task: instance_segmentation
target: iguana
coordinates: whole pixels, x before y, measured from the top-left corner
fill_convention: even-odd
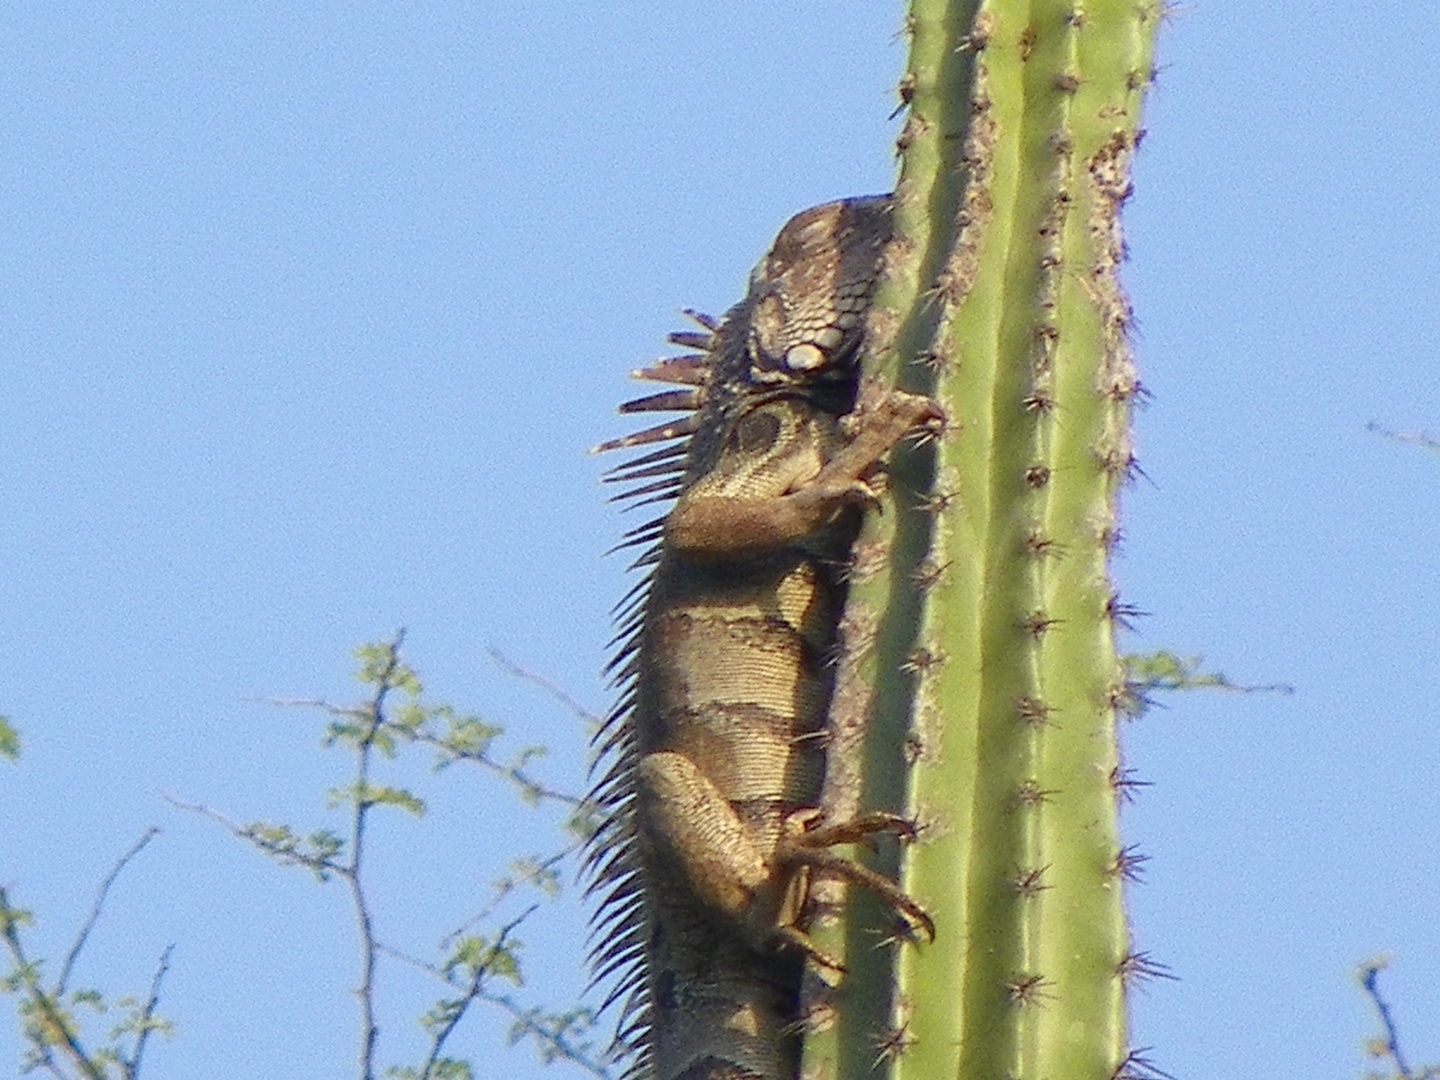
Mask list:
[[[609,768],[591,796],[606,816],[586,857],[592,892],[603,892],[592,955],[597,980],[617,981],[606,1005],[627,995],[617,1038],[629,1052],[630,1075],[666,1080],[794,1080],[799,1064],[798,990],[806,957],[836,968],[806,936],[808,881],[815,873],[840,876],[881,894],[912,927],[934,936],[928,915],[890,881],[829,851],[835,844],[912,831],[909,823],[885,813],[828,823],[817,807],[825,766],[827,716],[848,556],[882,458],[906,436],[939,420],[926,398],[860,385],[857,361],[865,311],[890,233],[888,196],[819,205],[792,218],[754,271],[746,297],[719,322],[693,314],[702,330],[673,334],[669,340],[699,352],[663,360],[636,376],[686,387],[627,403],[621,411],[691,410],[691,416],[604,445],[602,451],[685,438],[617,468],[606,479],[639,484],[620,498],[678,499],[668,514],[629,532],[621,546],[652,544],[636,563],[654,570],[619,606],[618,654],[610,666],[624,692],[596,739]]]

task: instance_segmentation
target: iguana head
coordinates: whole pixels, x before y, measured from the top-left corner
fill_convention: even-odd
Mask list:
[[[700,351],[666,359],[633,373],[637,378],[687,387],[641,398],[621,406],[622,413],[681,411],[689,416],[603,443],[596,451],[623,449],[699,435],[701,453],[713,435],[726,427],[736,408],[753,404],[755,393],[804,393],[814,406],[837,415],[850,409],[865,308],[880,271],[883,251],[891,236],[891,196],[869,196],[833,202],[802,211],[784,226],[771,249],[752,272],[746,297],[719,321],[687,311],[703,330],[670,334],[670,342]],[[635,474],[625,465],[608,478],[621,482],[659,473],[659,461],[684,455],[683,447],[629,463],[654,470]]]
[[[748,308],[748,380],[772,387],[854,378],[863,314],[879,271],[882,252],[891,235],[889,196],[877,196],[824,204],[798,214],[785,225],[772,248],[754,269],[744,307]]]

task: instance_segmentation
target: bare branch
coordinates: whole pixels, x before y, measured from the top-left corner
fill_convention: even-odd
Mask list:
[[[1359,974],[1362,987],[1376,1009],[1384,1032],[1383,1038],[1372,1041],[1372,1056],[1392,1061],[1398,1080],[1429,1080],[1440,1075],[1440,1068],[1427,1067],[1416,1072],[1412,1070],[1402,1049],[1397,1028],[1389,1006],[1380,993],[1378,986],[1378,974],[1390,965],[1388,958],[1378,958],[1362,965]]]
[[[525,668],[511,660],[498,650],[491,648],[487,653],[495,664],[508,674],[538,686],[574,716],[592,729],[597,729],[604,723],[602,718],[581,705],[546,677]]]
[[[1425,432],[1398,432],[1387,428],[1372,420],[1366,426],[1366,430],[1370,432],[1399,443],[1419,446],[1427,450],[1440,451],[1440,438]]]
[[[135,1047],[128,1061],[122,1062],[126,1080],[138,1080],[146,1046],[150,1035],[156,1029],[155,1014],[160,998],[160,988],[164,978],[168,972],[174,945],[170,944],[162,953],[151,983],[150,991],[139,1018]]]
[[[56,998],[63,996],[75,965],[87,941],[101,914],[108,892],[123,869],[161,830],[153,825],[117,861],[98,889],[90,912],[67,956],[53,992]]]
[[[442,946],[447,947],[491,916],[508,897],[524,885],[538,881],[542,876],[576,852],[584,841],[576,839],[560,850],[528,867],[521,868],[519,872],[494,883],[494,893],[489,903],[463,924],[442,939]]]

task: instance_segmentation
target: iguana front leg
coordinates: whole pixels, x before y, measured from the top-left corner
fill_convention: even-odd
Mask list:
[[[680,499],[665,525],[665,542],[673,552],[692,558],[729,558],[774,551],[800,543],[834,523],[848,506],[874,506],[877,500],[868,480],[883,458],[910,433],[936,426],[943,415],[927,397],[891,390],[847,419],[853,435],[813,476],[799,480],[791,489],[777,496],[737,494],[698,494]]]

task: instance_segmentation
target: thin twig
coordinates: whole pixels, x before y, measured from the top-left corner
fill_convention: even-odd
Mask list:
[[[253,699],[256,703],[285,708],[293,708],[300,707],[318,709],[333,715],[363,722],[370,717],[370,705],[356,706],[338,706],[323,699],[297,698],[278,698],[268,697]]]
[[[568,1060],[602,1080],[609,1080],[610,1074],[606,1068],[591,1059],[583,1048],[577,1047],[564,1037],[538,1023],[536,1019],[539,1010],[531,1009],[522,1009],[507,995],[495,995],[485,998],[490,1002],[498,1005],[508,1011],[515,1018],[517,1027],[552,1047],[554,1055]]]
[[[444,738],[422,731],[402,730],[396,732],[413,743],[429,746],[441,751],[458,760],[472,761],[508,779],[537,800],[549,799],[573,807],[584,806],[584,800],[579,797],[550,787],[535,779],[518,765],[501,763],[482,752],[458,752]]]
[[[127,1080],[138,1080],[145,1050],[149,1037],[153,1030],[154,1015],[159,1002],[161,984],[169,969],[170,959],[175,945],[171,944],[164,949],[153,977],[149,994],[140,1016],[139,1027],[134,1050],[128,1062],[122,1063]]]
[[[601,717],[581,705],[550,680],[515,663],[498,650],[493,648],[487,651],[493,662],[504,671],[513,676],[538,686],[573,715],[592,728],[599,728],[603,722]]]
[[[243,825],[224,814],[204,804],[190,803],[166,792],[161,792],[161,797],[178,809],[204,816],[218,823],[235,837],[253,846],[280,861],[282,865],[289,864],[303,866],[320,876],[331,873],[343,876],[347,871],[346,866],[329,859],[282,846],[264,837],[256,831],[263,826],[255,825]],[[303,842],[303,838],[296,836],[296,843]]]
[[[455,988],[460,988],[464,985],[457,981],[438,965],[411,955],[394,947],[378,942],[376,947],[382,952],[401,962],[431,975]],[[538,909],[538,905],[533,905],[499,931],[502,940]],[[442,939],[441,947],[447,949],[453,948],[454,941],[461,936],[462,931],[456,931]]]
[[[161,798],[176,808],[207,817],[220,824],[238,838],[245,839],[248,834],[248,829],[234,820],[206,805],[187,802],[172,794],[161,791]]]
[[[473,1000],[480,1000],[500,1008],[510,1015],[520,1029],[531,1035],[549,1048],[548,1052],[572,1062],[601,1080],[609,1080],[610,1072],[592,1059],[586,1050],[537,1022],[537,1010],[523,1008],[507,994],[490,992],[485,986],[485,979],[490,974],[487,961],[482,961],[471,979],[463,982],[437,965],[420,959],[387,945],[379,944],[378,950],[409,966],[429,974],[447,986],[464,992],[466,996],[460,1003],[460,1013]],[[539,906],[532,906],[501,929],[496,941],[489,951],[492,957],[502,948],[508,937]],[[427,1071],[437,1061],[441,1047],[436,1044],[427,1060]],[[460,1018],[457,1014],[446,1028],[453,1028]],[[422,1070],[420,1076],[422,1080],[430,1074]]]
[[[566,860],[585,842],[577,838],[559,851],[539,861],[527,873],[511,876],[494,883],[494,893],[489,903],[463,924],[448,934],[442,941],[442,947],[448,947],[457,939],[469,932],[474,927],[492,916],[504,901],[527,882],[536,880],[553,867]]]
[[[54,994],[57,998],[63,995],[75,965],[93,929],[99,920],[108,892],[123,869],[161,830],[153,825],[117,861],[98,889],[90,912],[67,956],[55,986]]]
[[[1380,993],[1378,986],[1378,974],[1388,964],[1384,961],[1373,961],[1363,966],[1361,972],[1361,983],[1367,995],[1371,1000],[1379,1016],[1384,1032],[1383,1048],[1385,1052],[1394,1062],[1398,1076],[1404,1080],[1414,1080],[1400,1045],[1398,1032],[1388,1005]]]
[[[490,974],[490,964],[505,946],[509,936],[537,908],[533,906],[500,929],[488,952],[488,956],[475,964],[473,974],[466,987],[464,997],[450,1009],[450,1015],[433,1037],[431,1049],[421,1073],[421,1080],[427,1080],[436,1064],[447,1040],[473,1001],[480,997],[486,980]]]
[[[1426,432],[1398,432],[1387,428],[1372,420],[1366,426],[1366,430],[1399,443],[1417,445],[1425,449],[1436,451],[1440,451],[1440,439]]]

